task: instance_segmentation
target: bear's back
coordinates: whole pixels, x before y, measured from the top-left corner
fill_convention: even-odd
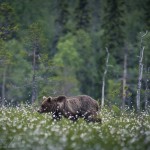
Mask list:
[[[78,110],[84,111],[84,112],[93,110],[94,111],[99,111],[99,109],[98,102],[89,96],[85,95],[80,95],[78,96],[68,97],[67,100],[71,109],[72,107],[74,110],[75,111],[80,111]]]

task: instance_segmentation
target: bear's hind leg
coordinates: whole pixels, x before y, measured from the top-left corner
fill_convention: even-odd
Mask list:
[[[90,112],[86,112],[84,115],[84,120],[87,122],[96,122],[101,123],[101,119],[99,118],[97,118],[97,113],[92,111]]]

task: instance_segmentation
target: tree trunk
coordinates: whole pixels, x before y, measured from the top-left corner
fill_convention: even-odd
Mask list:
[[[124,65],[123,78],[123,91],[122,95],[123,93],[122,98],[122,107],[123,111],[125,107],[126,93],[126,87],[127,73],[127,52],[125,49],[124,60]]]
[[[107,72],[108,68],[109,54],[108,48],[106,48],[107,55],[106,62],[105,70],[103,75],[102,88],[102,94],[101,107],[105,106],[104,105],[105,93],[105,79]]]
[[[143,72],[143,66],[142,61],[143,57],[144,47],[141,52],[141,54],[139,62],[139,73],[138,82],[137,95],[136,99],[137,103],[137,110],[139,113],[140,109],[140,95],[141,87],[141,83]]]
[[[145,84],[146,88],[145,89],[145,95],[144,99],[145,103],[145,112],[147,110],[148,106],[148,79],[146,77]]]
[[[1,106],[4,106],[5,105],[5,101],[6,95],[5,94],[6,80],[6,73],[7,67],[5,66],[3,71],[3,75],[2,88],[2,95]]]
[[[33,70],[32,83],[32,96],[31,103],[33,104],[35,102],[36,96],[36,84],[35,77],[36,63],[36,49],[34,46],[33,55]]]
[[[141,47],[139,59],[139,71],[138,82],[137,93],[136,100],[137,108],[137,112],[140,112],[140,99],[141,85],[142,78],[143,72],[143,62],[142,64],[143,59],[143,55],[145,47],[143,45],[142,47],[143,41],[143,37],[146,36],[147,32],[147,30],[145,34],[141,36]]]

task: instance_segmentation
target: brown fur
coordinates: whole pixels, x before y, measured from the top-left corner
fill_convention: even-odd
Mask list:
[[[47,97],[43,97],[43,101],[41,107],[38,111],[40,113],[46,113],[51,112],[52,114],[53,119],[61,119],[62,116],[66,117],[64,118],[68,118],[71,120],[76,121],[79,117],[83,118],[88,122],[101,122],[101,119],[99,118],[97,118],[97,114],[99,111],[99,106],[97,101],[93,99],[89,96],[85,95],[79,95],[81,96],[69,97],[64,96],[52,97],[54,98],[50,97],[46,98]]]

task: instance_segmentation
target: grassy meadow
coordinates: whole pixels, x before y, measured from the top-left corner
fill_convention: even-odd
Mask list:
[[[26,106],[24,107],[18,107],[14,108],[10,107],[6,107],[0,108],[0,149],[21,149],[26,150],[30,149],[41,150],[41,149],[46,150],[83,150],[146,150],[150,149],[150,115],[144,112],[137,116],[135,113],[127,111],[123,113],[115,109],[104,109],[101,111],[101,115],[103,123],[101,125],[97,123],[86,123],[83,119],[79,119],[77,122],[73,123],[69,120],[63,118],[61,121],[52,121],[51,114],[37,114],[36,109],[30,106]]]

